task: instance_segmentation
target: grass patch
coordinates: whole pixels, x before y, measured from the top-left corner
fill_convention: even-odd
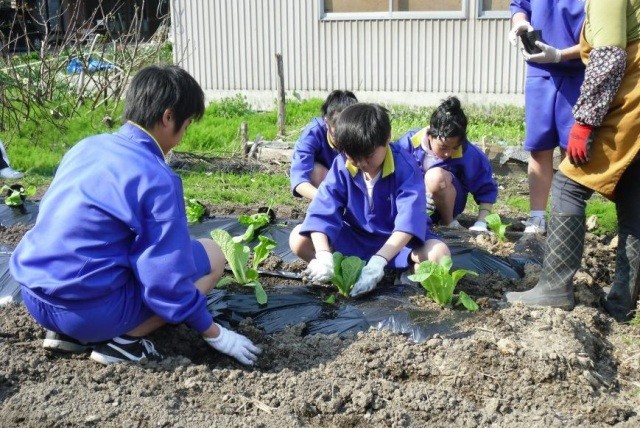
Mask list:
[[[69,121],[66,127],[62,128],[50,123],[27,122],[19,131],[3,135],[14,168],[28,172],[22,183],[40,188],[48,186],[62,157],[66,151],[83,138],[103,132],[113,132],[119,125],[122,106],[117,110],[118,117],[113,117],[115,126],[112,130],[102,121],[112,106],[106,106],[92,111],[88,108],[82,108],[77,116]],[[264,140],[274,140],[277,135],[277,116],[275,107],[269,111],[254,111],[243,96],[237,95],[208,105],[202,120],[190,126],[178,149],[184,151],[221,157],[239,153],[240,147],[239,127],[242,122],[248,122],[249,139],[254,140],[259,133]],[[299,206],[301,201],[292,197],[289,190],[289,177],[285,174],[245,174],[181,171],[186,196],[214,204]],[[479,142],[484,135],[488,142],[505,142],[519,145],[524,137],[523,108],[509,106],[486,106],[464,105],[464,109],[469,119],[469,139]],[[286,130],[285,141],[295,141],[312,118],[320,115],[321,98],[302,101],[290,100],[286,107]],[[393,128],[393,139],[398,138],[411,129],[426,126],[435,107],[421,107],[389,106]],[[617,226],[614,204],[596,195],[587,205],[587,215],[597,215],[599,219],[597,233],[614,232]],[[528,195],[499,199],[497,206],[507,206],[525,214],[529,211]],[[466,212],[474,212],[475,204],[471,197]]]

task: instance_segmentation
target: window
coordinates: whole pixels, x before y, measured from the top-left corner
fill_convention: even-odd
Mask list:
[[[466,18],[468,0],[320,0],[321,8],[321,16],[325,19],[401,19],[426,18]]]
[[[510,0],[478,0],[479,13],[477,14],[481,17],[486,18],[510,18]]]

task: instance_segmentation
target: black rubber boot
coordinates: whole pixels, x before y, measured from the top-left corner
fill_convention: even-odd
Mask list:
[[[640,240],[632,235],[624,234],[620,234],[619,239],[616,257],[616,264],[614,284],[604,301],[604,306],[607,312],[618,322],[626,322],[633,318],[635,312],[640,286],[640,276],[638,272],[640,268]]]
[[[511,303],[519,302],[530,305],[550,306],[570,310],[576,305],[573,293],[573,277],[580,266],[583,252],[585,233],[585,223],[584,216],[553,214],[550,218],[547,230],[547,235],[543,265],[540,279],[534,288],[525,292],[510,292],[505,295],[507,301]]]

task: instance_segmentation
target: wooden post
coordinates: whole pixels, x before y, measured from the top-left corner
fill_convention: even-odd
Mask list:
[[[241,122],[240,129],[241,147],[242,155],[245,159],[247,156],[249,151],[248,142],[248,124],[245,122]]]
[[[285,137],[285,94],[284,85],[283,64],[282,55],[278,53],[274,56],[276,57],[278,78],[277,82],[278,96],[278,137]]]

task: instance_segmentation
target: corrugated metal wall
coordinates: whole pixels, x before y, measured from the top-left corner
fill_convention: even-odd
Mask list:
[[[276,91],[276,72],[275,53],[281,53],[283,57],[286,91],[328,91],[339,88],[361,91],[493,94],[522,94],[525,65],[518,52],[507,43],[510,20],[477,18],[477,1],[469,0],[468,19],[352,20],[321,20],[318,0],[172,0],[174,48],[176,62],[186,68],[207,90],[220,91]]]

